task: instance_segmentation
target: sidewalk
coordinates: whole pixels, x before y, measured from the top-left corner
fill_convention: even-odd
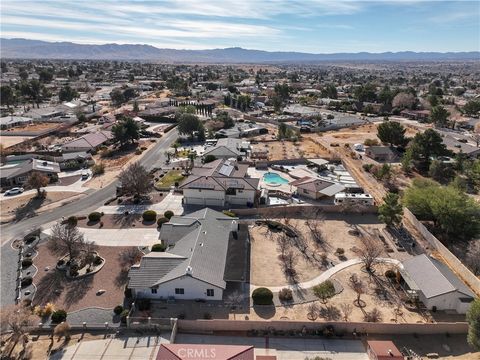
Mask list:
[[[122,214],[127,211],[130,213],[142,213],[146,210],[152,210],[156,211],[159,216],[163,216],[163,213],[168,210],[173,211],[175,215],[182,215],[184,212],[184,208],[182,202],[183,196],[170,193],[165,196],[165,197],[160,203],[145,205],[114,205],[102,206],[96,210],[99,212],[103,212],[105,214]]]
[[[261,287],[265,287],[269,289],[274,293],[279,291],[284,288],[288,288],[293,291],[297,291],[300,289],[308,289],[325,281],[337,273],[349,267],[355,265],[363,263],[359,257],[355,259],[351,259],[336,265],[326,271],[315,278],[311,280],[293,285],[277,286],[273,287],[265,286],[258,286],[250,283],[250,294],[252,294],[255,289]],[[377,260],[378,262],[387,263],[393,264],[397,266],[401,266],[401,262],[399,260],[388,258],[378,258]]]
[[[160,242],[159,237],[159,232],[157,228],[153,229],[145,228],[137,229],[133,228],[123,229],[101,229],[77,228],[84,234],[85,240],[93,242],[99,246],[152,246],[152,245]],[[51,227],[42,232],[47,235],[51,235]]]

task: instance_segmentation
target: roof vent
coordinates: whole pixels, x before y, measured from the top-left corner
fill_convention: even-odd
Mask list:
[[[188,266],[186,269],[186,275],[190,275],[191,276],[193,272],[193,270],[191,266]]]
[[[201,242],[199,246],[202,247],[205,245],[202,243]]]

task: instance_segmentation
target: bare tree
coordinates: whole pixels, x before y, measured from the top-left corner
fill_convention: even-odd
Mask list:
[[[283,257],[283,262],[285,274],[289,277],[295,277],[296,273],[295,269],[294,269],[296,262],[297,258],[293,251],[288,251]]]
[[[319,309],[317,304],[314,302],[313,302],[308,306],[307,311],[307,316],[309,319],[313,321],[317,319],[319,313]]]
[[[383,250],[381,246],[375,241],[371,235],[367,233],[363,233],[362,238],[362,245],[359,250],[359,254],[366,268],[367,272],[372,272],[372,267],[377,260],[377,259],[381,254]]]
[[[142,259],[143,253],[136,247],[131,247],[126,249],[119,253],[118,257],[120,264],[123,268],[128,268],[137,263]]]
[[[119,181],[123,192],[130,195],[139,196],[149,193],[153,186],[152,179],[147,171],[141,164],[137,162],[132,164],[122,171],[118,176]]]
[[[51,252],[58,255],[63,255],[67,252],[71,260],[76,258],[85,247],[86,245],[83,234],[79,231],[77,227],[66,224],[62,224],[61,222],[58,222],[52,227],[51,232],[50,239],[47,244],[48,247]]]
[[[352,306],[351,305],[346,303],[341,303],[340,306],[343,316],[344,321],[348,321],[351,314],[353,310]]]
[[[278,244],[278,248],[281,254],[282,260],[285,258],[287,250],[290,248],[291,244],[290,238],[284,233],[282,233],[277,239]]]
[[[364,318],[365,321],[368,322],[380,322],[382,319],[382,314],[376,307],[369,312],[365,313]]]
[[[350,277],[349,281],[349,285],[352,290],[357,294],[357,298],[354,302],[355,305],[359,307],[364,307],[365,303],[361,300],[361,295],[365,293],[366,292],[366,288],[364,283],[355,275],[357,274],[354,274]]]
[[[84,255],[82,259],[84,265],[88,264],[90,268],[91,265],[95,260],[97,256],[96,253],[98,249],[98,246],[92,242],[91,242],[86,241],[83,248]],[[79,266],[82,267],[84,266]]]
[[[41,187],[46,187],[49,183],[49,178],[45,175],[37,171],[33,171],[30,175],[27,180],[27,184],[32,188],[36,189],[37,191],[37,196],[38,198],[42,197]]]
[[[9,305],[11,306],[6,306],[0,309],[0,323],[2,332],[6,330],[10,330],[11,334],[8,340],[8,347],[6,351],[8,354],[7,358],[11,358],[12,353],[19,341],[22,343],[22,351],[25,352],[28,341],[29,340],[28,333],[31,327],[35,325],[36,318],[32,313],[30,309],[21,305]]]
[[[465,265],[470,268],[470,269],[474,274],[479,275],[480,273],[480,240],[475,240],[475,239],[470,241],[465,259]]]

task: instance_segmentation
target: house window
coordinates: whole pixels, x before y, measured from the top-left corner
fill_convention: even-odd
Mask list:
[[[214,289],[207,289],[207,296],[209,297],[213,297],[214,295]]]
[[[184,288],[175,288],[175,294],[178,295],[183,295],[184,293]]]
[[[151,291],[152,294],[157,294],[157,289],[156,288],[152,288]]]

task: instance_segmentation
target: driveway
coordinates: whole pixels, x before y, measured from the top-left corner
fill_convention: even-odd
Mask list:
[[[122,214],[127,211],[130,213],[142,213],[146,210],[153,210],[157,212],[157,214],[162,215],[165,211],[169,210],[173,211],[175,215],[182,215],[184,212],[184,208],[182,202],[183,196],[179,195],[175,195],[172,193],[170,193],[165,196],[165,198],[159,203],[147,205],[122,205],[106,206],[102,206],[96,211],[106,214]]]

